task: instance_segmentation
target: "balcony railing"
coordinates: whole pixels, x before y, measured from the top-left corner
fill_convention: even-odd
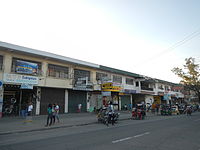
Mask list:
[[[141,86],[141,90],[153,91],[153,88],[145,87],[146,86]]]

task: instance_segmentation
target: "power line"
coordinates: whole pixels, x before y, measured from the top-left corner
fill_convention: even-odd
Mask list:
[[[143,63],[143,64],[148,63],[150,63],[148,62],[159,57],[160,56],[161,56],[166,53],[168,53],[168,52],[173,50],[182,45],[191,40],[199,35],[200,35],[200,29],[197,30],[193,32],[187,36],[182,40],[177,42],[178,43],[173,44],[172,46],[161,52],[151,57],[149,57],[149,59],[144,62]]]

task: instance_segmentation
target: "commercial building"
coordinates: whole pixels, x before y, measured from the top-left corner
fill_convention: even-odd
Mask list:
[[[115,104],[115,109],[122,110],[124,105],[139,103],[143,102],[146,103],[150,101],[153,103],[156,96],[160,95],[160,91],[157,90],[160,82],[153,82],[138,74],[133,73],[120,70],[96,64],[75,59],[37,50],[2,42],[0,42],[0,114],[5,116],[10,114],[15,115],[19,115],[21,111],[28,102],[32,102],[34,106],[33,114],[37,115],[46,114],[47,106],[50,103],[57,103],[60,107],[60,113],[71,113],[76,112],[81,103],[81,112],[92,111],[106,105],[111,101]]]

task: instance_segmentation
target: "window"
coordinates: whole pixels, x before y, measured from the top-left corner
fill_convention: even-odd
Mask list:
[[[88,81],[90,81],[90,71],[78,69],[74,69],[74,79],[77,80],[79,78],[83,78],[88,77]]]
[[[42,75],[42,69],[41,71],[42,66],[40,62],[38,62],[27,60],[17,58],[13,58],[12,61],[11,73],[12,72],[17,73],[16,69],[17,61],[20,60],[18,61],[23,61],[31,63],[33,63],[37,64],[38,69],[36,73],[37,74],[30,74],[33,75]],[[24,74],[26,74],[25,72]]]
[[[169,87],[167,86],[165,86],[165,90],[168,91],[169,89]]]
[[[108,79],[108,75],[104,73],[96,72],[96,79],[97,81],[101,80],[99,81],[106,80],[107,77]]]
[[[70,68],[61,66],[50,64],[48,66],[48,76],[53,77],[60,78],[65,79],[63,78],[68,78],[68,73],[69,69]]]
[[[134,85],[133,79],[129,78],[126,78],[126,84],[129,85]]]
[[[158,87],[160,90],[164,90],[163,85],[161,85]]]
[[[137,80],[136,84],[136,87],[139,87],[139,82]]]
[[[122,77],[121,76],[113,75],[113,82],[120,83],[122,83]]]
[[[150,89],[151,88],[155,88],[155,84],[149,84]]]
[[[0,70],[3,70],[3,56],[0,55]]]

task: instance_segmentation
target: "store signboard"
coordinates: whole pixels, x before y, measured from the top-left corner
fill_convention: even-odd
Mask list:
[[[78,78],[75,82],[73,89],[76,90],[91,91],[93,91],[93,84],[92,83],[88,81],[88,77],[81,77],[83,78]]]
[[[0,79],[0,91],[1,89],[2,91],[3,83]]]
[[[31,84],[22,83],[20,89],[33,89],[33,85]]]
[[[111,91],[102,91],[102,96],[111,96]]]
[[[102,84],[101,88],[102,86],[102,91],[109,91],[116,92],[120,92],[122,88],[120,86],[116,85],[111,82],[106,83]]]
[[[31,74],[35,74],[33,75],[37,74],[38,68],[38,64],[25,61],[17,60],[16,65],[16,72],[18,73]]]
[[[136,90],[126,89],[125,88],[123,92],[127,94],[135,94],[136,92]]]
[[[17,83],[22,84],[22,83],[26,84],[30,84],[34,85],[38,84],[38,77],[32,76],[23,75],[13,74],[4,74],[4,76],[3,81],[7,83]]]

